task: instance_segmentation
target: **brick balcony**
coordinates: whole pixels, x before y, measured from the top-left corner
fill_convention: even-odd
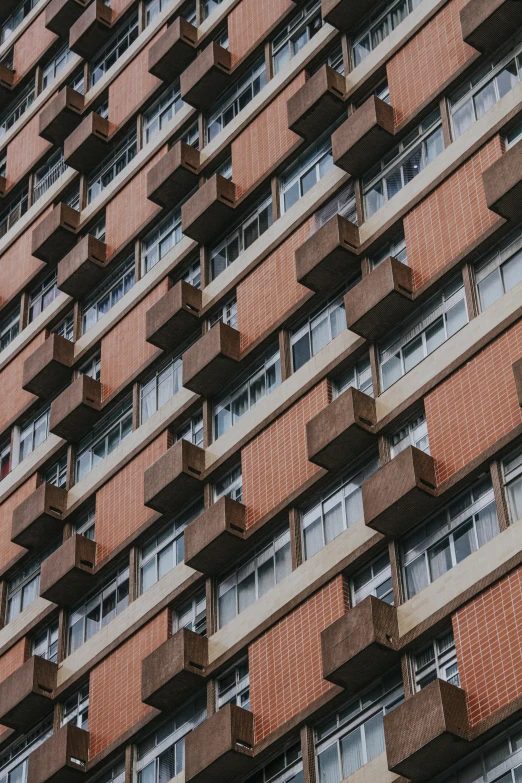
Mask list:
[[[200,110],[211,106],[219,96],[231,83],[231,53],[216,43],[212,41],[182,73],[180,79],[182,100]]]
[[[205,670],[208,665],[208,639],[183,627],[142,661],[142,701],[157,709],[170,712],[188,700],[205,685]]]
[[[82,299],[105,277],[107,261],[107,248],[106,244],[88,233],[59,261],[57,272],[57,287],[62,291],[77,299]]]
[[[183,378],[182,385],[192,391],[205,396],[210,396],[220,389],[235,372],[240,356],[240,332],[220,321],[216,324],[189,348],[183,355]]]
[[[87,60],[91,59],[104,45],[113,34],[111,29],[113,14],[112,10],[100,0],[94,0],[71,26],[69,33],[69,48],[74,52]]]
[[[185,783],[222,783],[233,780],[248,773],[252,766],[252,760],[254,740],[254,717],[252,713],[232,704],[228,704],[198,726],[185,737]]]
[[[228,497],[222,497],[208,508],[195,520],[188,525],[184,533],[185,563],[196,570],[208,575],[216,575],[223,571],[232,562],[244,552],[246,545],[245,537],[246,525],[246,506]]]
[[[394,113],[392,107],[374,95],[367,99],[332,135],[332,151],[334,164],[354,176],[360,176],[375,164],[391,147],[394,143]]]
[[[345,78],[325,63],[288,101],[287,107],[288,115],[288,127],[295,133],[310,141],[322,135],[324,129],[332,125],[345,109],[344,97],[345,91]]]
[[[57,671],[57,664],[37,656],[33,656],[0,683],[0,719],[3,725],[21,731],[26,731],[53,709],[52,693],[56,687]]]
[[[356,252],[359,245],[359,232],[357,226],[341,215],[335,215],[316,231],[297,249],[295,254],[296,278],[299,283],[318,293],[325,293],[341,285],[343,281],[360,271],[361,261]]]
[[[39,397],[46,399],[53,396],[60,388],[70,381],[72,371],[71,369],[74,358],[74,346],[72,342],[55,333],[51,333],[39,347],[24,361],[22,387],[25,390]]]
[[[196,48],[198,39],[197,28],[180,16],[178,16],[157,41],[149,48],[148,59],[148,71],[154,76],[166,82],[171,83],[190,65],[195,58],[197,52]]]
[[[80,212],[63,203],[59,203],[52,210],[32,231],[32,255],[47,263],[55,263],[65,256],[75,244],[80,221]]]
[[[40,579],[40,596],[62,607],[67,607],[75,603],[94,586],[94,569],[96,554],[96,543],[81,535],[75,534],[70,537],[42,563]]]
[[[234,216],[235,198],[235,188],[234,183],[219,174],[215,174],[202,185],[182,206],[182,228],[183,234],[202,244],[207,244],[222,232],[229,225]]]
[[[64,160],[65,164],[78,171],[85,174],[93,170],[102,160],[106,155],[108,150],[107,145],[109,139],[110,129],[108,120],[103,118],[97,112],[90,112],[65,140],[64,147]]]
[[[164,350],[171,350],[183,343],[192,333],[201,328],[200,313],[202,306],[202,291],[182,280],[175,285],[146,312],[146,341]]]
[[[77,442],[93,427],[99,417],[102,405],[102,387],[100,382],[82,373],[78,378],[69,385],[51,404],[49,431],[70,442]]]
[[[84,107],[84,96],[68,86],[64,86],[46,105],[39,116],[39,135],[46,140],[57,146],[62,146],[65,140],[75,129],[80,124]]]
[[[198,185],[199,179],[200,152],[183,141],[178,141],[158,162],[147,174],[147,198],[164,208],[174,207]]]
[[[194,493],[201,493],[203,489],[201,479],[205,466],[205,453],[203,449],[182,438],[171,447],[144,472],[144,505],[163,513],[181,505],[188,501]]]
[[[38,548],[43,547],[56,538],[62,532],[67,508],[67,493],[65,489],[44,482],[19,505],[13,510],[11,530],[11,540],[15,543],[26,548]]]
[[[59,729],[48,739],[33,751],[28,758],[27,783],[75,783],[85,775],[85,770],[88,759],[89,733],[77,727],[70,722]]]

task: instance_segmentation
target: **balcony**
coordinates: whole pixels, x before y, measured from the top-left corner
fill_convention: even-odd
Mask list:
[[[67,507],[67,492],[63,488],[44,482],[33,493],[14,509],[12,516],[11,535],[11,541],[27,549],[38,548],[46,545],[62,533]]]
[[[94,568],[96,553],[96,543],[81,535],[75,534],[70,537],[42,563],[40,579],[40,596],[62,607],[66,607],[72,605],[88,592],[94,585]]]
[[[149,49],[148,70],[152,75],[166,82],[171,83],[189,66],[196,57],[197,36],[197,29],[190,23],[181,17],[177,17],[153,46]]]
[[[392,538],[398,537],[436,508],[436,478],[433,457],[410,445],[362,484],[362,500],[366,525]]]
[[[522,407],[522,358],[515,362],[512,366],[517,394],[518,401],[520,406]]]
[[[383,336],[413,310],[413,289],[412,270],[397,259],[388,257],[345,294],[345,305],[348,329],[369,340],[376,340]]]
[[[28,756],[27,783],[75,783],[84,775],[88,759],[89,733],[68,722],[59,729],[47,740],[39,746]]]
[[[471,0],[460,10],[460,16],[463,40],[468,44],[481,52],[494,53],[513,33],[522,23],[522,6],[519,0]]]
[[[331,126],[340,115],[345,108],[344,98],[346,81],[344,77],[325,63],[290,99],[287,105],[289,129],[309,141],[313,140],[322,135],[324,129]]]
[[[466,703],[466,695],[463,690],[438,678],[384,717],[384,727],[386,748],[389,770],[411,780],[429,780],[439,772],[446,769],[468,751],[469,726]]]
[[[70,442],[76,442],[92,428],[98,419],[102,404],[102,388],[100,382],[82,373],[78,378],[74,381],[52,402],[50,412],[50,432]]]
[[[248,773],[252,765],[254,738],[254,714],[233,704],[228,704],[194,729],[185,737],[185,783],[221,783],[234,780]]]
[[[65,140],[81,122],[81,117],[84,107],[84,96],[77,92],[73,88],[66,86],[47,104],[39,116],[39,135],[46,140],[55,145],[62,146]]]
[[[205,453],[203,449],[182,438],[169,449],[144,472],[144,505],[162,513],[178,507],[189,500],[193,494],[202,492],[201,476],[205,467]]]
[[[341,470],[371,447],[377,445],[375,426],[377,421],[375,399],[351,386],[306,424],[308,456],[309,461],[328,470]]]
[[[211,42],[181,74],[180,80],[181,88],[181,98],[187,103],[200,110],[211,106],[219,96],[231,83],[231,53],[215,42]]]
[[[67,36],[71,27],[83,13],[90,0],[52,0],[47,7],[45,15],[45,27],[52,32],[59,36],[63,37]]]
[[[359,243],[359,232],[357,226],[338,213],[331,218],[313,234],[296,250],[295,257],[297,282],[318,293],[326,293],[337,287],[353,275],[360,271],[361,261],[356,254]]]
[[[321,0],[323,21],[327,22],[341,31],[347,32],[369,17],[375,8],[380,4],[380,0],[368,0],[364,5],[356,0]]]
[[[489,209],[507,220],[519,222],[522,218],[522,177],[521,173],[522,157],[522,140],[509,149],[482,174],[486,202]]]
[[[56,686],[57,664],[39,657],[33,656],[0,683],[0,718],[2,725],[20,731],[26,731],[52,710],[52,694]]]
[[[187,526],[184,533],[185,563],[196,570],[207,575],[216,575],[223,571],[232,562],[243,553],[245,547],[246,509],[244,505],[227,497],[223,497],[208,508],[195,520]]]
[[[235,329],[219,321],[183,354],[183,386],[192,391],[207,397],[211,396],[219,390],[233,375],[237,370],[237,366],[240,356],[240,333]]]
[[[9,68],[4,64],[0,63],[0,101],[4,102],[10,99],[14,84],[15,72],[13,69]]]
[[[6,194],[7,188],[7,182],[6,177],[2,176],[0,176],[0,198],[4,198]]]
[[[72,342],[57,334],[53,333],[25,360],[23,367],[23,376],[22,385],[23,389],[39,397],[46,399],[51,397],[71,379],[71,369],[74,357],[74,346]]]
[[[88,61],[99,51],[110,38],[112,31],[111,27],[113,14],[110,8],[100,0],[94,0],[71,27],[69,34],[69,48]]]
[[[171,711],[176,709],[193,696],[205,684],[205,670],[208,665],[208,639],[183,627],[142,661],[142,699],[144,703],[163,711]]]
[[[76,242],[80,219],[80,212],[63,203],[59,203],[36,227],[32,233],[32,255],[42,261],[49,263],[56,263],[69,252]]]
[[[65,140],[64,147],[64,161],[66,165],[84,174],[94,169],[107,153],[107,145],[109,138],[110,128],[108,120],[102,117],[97,112],[91,112]]]
[[[202,306],[202,295],[201,290],[196,288],[185,281],[180,281],[146,312],[146,341],[164,350],[170,350],[183,343],[196,329],[201,328],[200,319],[200,313]]]
[[[214,174],[208,181],[204,183],[192,197],[182,205],[182,228],[183,234],[202,244],[207,244],[214,238],[225,230],[233,218],[233,213],[235,205],[235,184],[219,174]]]
[[[198,185],[199,179],[198,173],[200,164],[200,152],[182,141],[178,141],[158,163],[147,173],[147,198],[164,208],[170,208],[175,206],[184,198]]]
[[[87,233],[58,264],[57,275],[57,287],[62,291],[77,299],[81,299],[93,289],[105,276],[107,259],[107,248],[105,243]]]
[[[376,96],[370,96],[332,135],[332,151],[334,164],[355,177],[360,176],[375,164],[392,146],[394,142],[394,115],[393,108]]]
[[[368,685],[397,662],[400,656],[397,649],[399,633],[396,608],[373,596],[369,596],[350,610],[321,633],[323,675],[324,679],[341,686],[351,694],[355,694]]]

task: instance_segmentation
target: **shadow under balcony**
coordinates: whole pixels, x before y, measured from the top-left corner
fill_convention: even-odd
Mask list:
[[[57,262],[67,254],[76,243],[78,230],[80,222],[80,213],[75,209],[63,203],[59,203],[36,227],[32,233],[32,255],[42,261],[48,263]]]
[[[172,349],[181,344],[196,330],[201,327],[200,314],[202,306],[202,294],[201,290],[182,280],[175,285],[146,312],[146,341],[166,351]]]
[[[309,141],[321,136],[325,128],[330,127],[340,115],[345,108],[344,98],[346,81],[344,77],[325,63],[288,101],[287,106],[289,129]]]
[[[45,19],[45,27],[52,32],[59,36],[66,37],[70,29],[85,10],[91,0],[52,0],[46,8]]]
[[[335,288],[355,274],[360,271],[361,261],[357,254],[357,249],[359,245],[359,231],[356,225],[341,215],[336,214],[325,223],[316,231],[295,251],[296,274],[297,282],[318,293],[325,293]]]
[[[29,549],[44,547],[62,533],[67,507],[67,494],[66,489],[44,482],[19,505],[15,508],[12,515],[11,540],[18,545]]]
[[[367,18],[380,3],[380,0],[368,0],[363,4],[357,0],[321,0],[322,12],[323,20],[340,30],[345,32],[349,31]]]
[[[28,756],[27,783],[76,783],[85,773],[88,758],[89,738],[89,732],[79,728],[71,723],[67,723],[55,732],[52,736],[39,746]]]
[[[198,36],[196,27],[179,15],[155,43],[150,47],[148,57],[148,71],[157,78],[169,83],[173,82],[192,62],[196,58]]]
[[[71,377],[71,369],[74,358],[74,346],[72,342],[55,333],[51,333],[45,340],[24,362],[23,369],[22,388],[27,391],[39,397],[46,399],[53,396],[61,387],[68,383]]]
[[[4,64],[0,62],[0,101],[7,102],[12,96],[12,92],[14,85],[15,71]],[[6,106],[0,106],[1,110]]]
[[[207,575],[216,575],[223,571],[237,558],[244,552],[246,545],[245,535],[246,529],[246,509],[244,505],[228,497],[222,497],[208,508],[195,520],[188,525],[184,532],[184,539],[185,563],[196,570]]]
[[[360,176],[378,162],[382,157],[394,144],[394,115],[393,108],[374,94],[348,118],[332,135],[332,152],[334,164],[355,177]]]
[[[84,96],[79,93],[71,87],[66,86],[45,106],[39,116],[39,135],[46,140],[55,145],[62,146],[65,140],[74,130],[80,124],[84,107]]]
[[[205,468],[205,450],[182,438],[172,446],[144,472],[144,505],[164,513],[174,508],[178,508],[190,499],[193,494],[202,492],[201,477]]]
[[[522,221],[522,140],[509,149],[482,174],[486,202],[489,209],[507,220],[514,221]]]
[[[163,711],[172,711],[187,701],[201,689],[205,682],[205,671],[208,664],[208,639],[185,628],[182,628],[150,654],[142,662],[142,699],[144,703]]]
[[[67,607],[75,603],[94,586],[94,569],[96,553],[96,542],[78,534],[74,534],[70,537],[42,563],[40,578],[40,596],[62,607]]]
[[[176,143],[158,162],[147,174],[147,198],[164,208],[174,207],[198,185],[199,180],[200,152],[181,140]]]
[[[471,0],[460,10],[460,17],[463,41],[479,51],[486,53],[494,53],[513,33],[522,23],[522,5],[519,0]]]
[[[1,724],[18,731],[26,731],[52,710],[53,705],[52,698],[53,692],[56,687],[57,673],[57,664],[37,656],[33,656],[0,683],[0,716]]]
[[[254,714],[233,704],[228,704],[199,725],[185,737],[185,783],[222,783],[238,779],[249,772],[253,762],[254,730]]]
[[[88,61],[107,43],[112,34],[112,23],[113,13],[111,9],[100,0],[94,0],[71,26],[69,33],[69,49]]]
[[[93,427],[99,417],[102,405],[102,390],[101,383],[87,375],[82,374],[77,378],[51,403],[49,428],[50,432],[70,442],[77,442]]]
[[[64,147],[64,164],[84,174],[93,170],[107,154],[107,145],[109,138],[110,130],[109,121],[95,112],[90,112],[65,140]]]
[[[82,299],[99,283],[103,280],[106,273],[107,259],[107,247],[105,243],[88,233],[58,263],[57,276],[57,286],[60,290],[77,299]]]
[[[208,108],[215,103],[218,97],[231,83],[231,53],[215,42],[211,42],[182,73],[180,78],[181,96],[182,100],[198,109]]]
[[[182,228],[183,234],[202,244],[207,244],[214,238],[223,232],[233,218],[235,205],[235,184],[219,174],[215,174],[204,183],[182,206]]]
[[[182,385],[186,388],[203,396],[209,397],[218,391],[236,373],[240,355],[240,335],[239,331],[220,321],[188,348],[183,357]]]

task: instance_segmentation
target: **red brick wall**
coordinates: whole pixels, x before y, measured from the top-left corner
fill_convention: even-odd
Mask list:
[[[419,287],[440,269],[454,258],[494,223],[498,220],[498,216],[488,210],[483,189],[482,172],[494,163],[502,154],[502,142],[498,135],[489,142],[406,216],[404,220],[404,227],[408,256],[408,264],[412,268],[415,288]]]
[[[22,638],[5,653],[0,658],[0,681],[2,681],[19,668],[26,661],[29,656],[29,638]]]
[[[15,78],[17,81],[26,74],[48,48],[58,37],[45,27],[45,10],[42,11],[27,29],[14,44],[14,51],[13,60],[15,72]]]
[[[249,443],[241,452],[243,495],[243,501],[247,509],[247,527],[252,525],[311,477],[319,468],[307,460],[306,423],[328,404],[329,400],[328,384],[326,380],[316,386]]]
[[[142,300],[106,335],[102,339],[101,358],[102,398],[106,398],[117,389],[152,356],[159,350],[145,340],[146,328],[146,311],[168,291],[168,279],[165,279]]]
[[[51,144],[43,139],[39,135],[39,115],[36,115],[13,139],[9,144],[7,150],[7,160],[6,169],[8,182],[10,186],[18,182],[23,174],[27,172],[35,162],[39,160],[44,153],[51,148]]]
[[[3,403],[0,407],[0,433],[10,420],[27,405],[36,399],[34,395],[22,389],[23,367],[24,361],[44,342],[45,332],[41,331],[35,338],[23,351],[0,372],[0,388],[2,391],[2,399]]]
[[[242,58],[255,44],[263,39],[265,35],[284,13],[290,9],[295,9],[294,3],[290,0],[268,0],[263,3],[262,13],[260,13],[259,0],[243,0],[228,14],[228,24],[229,44],[233,63]]]
[[[295,252],[309,236],[311,220],[308,220],[276,249],[273,253],[237,286],[238,320],[238,328],[241,334],[241,350],[244,350],[310,292],[296,281],[295,262]]]
[[[148,95],[160,84],[160,80],[148,72],[148,56],[150,47],[154,44],[166,28],[165,26],[152,40],[129,64],[125,69],[109,86],[109,121],[119,127],[135,110]]]
[[[349,605],[347,585],[341,574],[325,586],[256,640],[249,648],[250,698],[252,711],[255,717],[255,742],[259,742],[331,688],[332,684],[323,679],[320,635],[323,630],[348,611]]]
[[[36,226],[50,211],[51,206],[32,224],[31,229],[24,232],[5,252],[2,256],[2,262],[0,266],[0,304],[6,301],[24,286],[22,285],[45,265],[40,261],[31,255],[32,239],[32,231]]]
[[[93,757],[141,719],[152,709],[141,702],[141,661],[168,638],[168,610],[166,609],[131,637],[93,669],[90,674],[89,691],[89,726],[90,740],[89,757]]]
[[[144,484],[143,475],[145,470],[168,449],[168,431],[165,431],[151,443],[99,490],[96,496],[96,525],[97,559],[101,560],[111,552],[130,535],[156,513],[144,505]]]
[[[11,536],[12,516],[14,509],[24,501],[37,487],[37,474],[35,473],[0,505],[0,568],[4,567],[15,557],[26,550],[19,546],[11,542]]]
[[[505,332],[425,397],[425,409],[428,428],[431,454],[435,461],[437,480],[442,482],[497,440],[522,422],[522,412],[518,403],[512,369],[513,362],[522,356],[522,320]]]
[[[518,568],[502,580],[483,592],[457,612],[452,617],[461,686],[466,692],[470,724],[474,725],[522,694],[522,568]]]
[[[303,70],[270,105],[232,142],[232,156],[233,180],[236,185],[236,191],[237,197],[246,191],[274,166],[283,155],[298,141],[303,140],[288,129],[287,103],[290,97],[305,83],[306,76]],[[256,154],[251,154],[254,149]]]
[[[463,42],[460,21],[460,10],[469,0],[452,0],[393,57],[387,62],[387,75],[390,92],[390,102],[395,111],[395,123],[398,124],[407,117],[466,63],[477,51]]]

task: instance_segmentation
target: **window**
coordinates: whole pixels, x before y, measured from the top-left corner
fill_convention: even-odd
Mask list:
[[[9,313],[0,320],[0,351],[3,351],[18,335],[20,331],[20,304],[18,304],[15,309]]]
[[[245,659],[217,679],[216,708],[218,710],[228,704],[234,704],[247,710],[250,710],[250,698],[249,681],[248,660]]]
[[[241,465],[232,470],[214,484],[213,496],[215,502],[223,496],[228,497],[238,502],[242,502],[242,474]]]
[[[438,294],[431,298],[418,312],[417,316],[408,322],[407,326],[401,327],[379,346],[380,368],[383,391],[388,388],[446,341],[468,322],[468,317],[462,276],[460,274]]]
[[[200,262],[196,261],[186,270],[181,279],[188,283],[194,287],[199,289],[201,286],[201,275]]]
[[[7,107],[0,118],[0,138],[22,117],[34,101],[35,95],[34,81],[21,91]]]
[[[95,508],[91,507],[80,515],[73,524],[73,530],[74,534],[81,535],[91,540],[95,541]]]
[[[217,9],[223,0],[202,0],[202,18],[205,19],[216,9]]]
[[[237,421],[280,385],[281,381],[280,352],[272,348],[264,359],[257,363],[254,369],[249,372],[248,377],[241,379],[237,385],[235,383],[232,391],[227,391],[214,401],[214,437],[218,438],[238,422]]]
[[[331,149],[331,137],[332,129],[324,137],[307,149],[287,171],[282,174],[280,182],[281,208],[283,213],[289,209],[311,189],[316,183],[320,181],[333,166],[333,159]]]
[[[56,183],[68,168],[64,161],[63,155],[63,151],[60,149],[53,153],[46,163],[35,172],[33,190],[33,203],[39,200],[52,185]]]
[[[288,528],[276,534],[267,542],[261,546],[222,580],[218,586],[218,603],[219,627],[223,627],[235,617],[246,609],[291,572],[290,532]]]
[[[196,121],[182,137],[183,141],[190,146],[194,147],[195,149],[199,150],[199,126]],[[172,147],[175,142],[176,141],[169,143],[169,147]]]
[[[139,32],[138,13],[134,13],[130,18],[111,38],[94,59],[90,62],[90,86],[94,86],[117,61],[138,37]]]
[[[206,718],[206,692],[203,692],[179,710],[171,718],[137,746],[137,760],[136,767],[138,783],[163,783],[170,780],[183,771],[185,764],[185,736]]]
[[[272,197],[268,196],[260,200],[255,209],[244,219],[223,239],[210,251],[210,266],[211,278],[214,279],[236,260],[242,252],[250,247],[272,224],[273,219],[272,206]]]
[[[118,176],[134,158],[137,152],[137,140],[136,131],[134,130],[114,148],[103,162],[88,179],[87,186],[87,203],[90,204]]]
[[[47,739],[53,734],[53,715],[50,714],[25,734],[16,737],[14,741],[4,749],[0,755],[0,780],[4,783],[24,783],[27,779],[27,761],[30,754]]]
[[[66,453],[48,467],[43,473],[43,481],[56,486],[65,488],[67,479],[67,455]]]
[[[57,270],[55,269],[49,274],[43,278],[41,282],[32,289],[29,298],[29,323],[31,323],[53,302],[58,294],[57,283]]]
[[[167,9],[172,6],[174,0],[148,0],[146,7],[146,26],[148,26],[153,20]],[[186,18],[184,13],[183,16]]]
[[[123,566],[106,582],[104,587],[92,593],[80,604],[70,611],[68,619],[68,653],[71,654],[125,609],[128,604],[129,590],[129,566]]]
[[[434,640],[425,648],[414,656],[414,664],[416,689],[420,690],[437,678],[444,680],[459,687],[459,680],[457,659],[453,631],[451,630],[442,636]]]
[[[333,217],[338,214],[344,217],[355,225],[358,223],[353,179],[350,182],[339,191],[320,208],[314,215],[314,221],[313,230],[316,231]]]
[[[103,242],[105,242],[106,232],[106,216],[104,212],[101,216],[89,229],[88,233]]]
[[[362,179],[364,206],[366,218],[370,217],[414,178],[445,149],[441,121],[440,110],[437,109],[415,129],[405,136],[403,140],[381,159]]]
[[[142,266],[144,274],[149,271],[176,245],[180,242],[183,237],[181,226],[181,208],[176,208],[164,217],[158,225],[142,240],[141,247]]]
[[[502,470],[504,483],[507,495],[511,521],[514,522],[522,518],[522,451],[519,450],[504,459],[502,463]]]
[[[207,624],[206,623],[206,596],[204,588],[177,609],[174,617],[176,631],[185,628],[206,637]]]
[[[103,284],[97,287],[83,303],[82,332],[85,333],[123,297],[135,284],[135,267],[134,256],[130,256],[111,273]]]
[[[382,247],[380,251],[370,258],[372,269],[374,269],[382,263],[387,257],[393,257],[406,265],[408,262],[405,236],[403,231],[401,231],[390,241]]]
[[[176,431],[174,438],[175,442],[183,439],[187,440],[196,445],[202,447],[204,442],[203,421],[203,417],[202,412],[198,412]]]
[[[459,773],[453,772],[444,778],[443,783],[489,783],[493,781],[497,783],[522,783],[522,726],[518,722],[515,727],[511,727],[508,734],[503,734],[501,738],[497,737],[486,745],[482,744],[480,753],[474,755],[458,765]]]
[[[172,85],[168,87],[147,111],[143,114],[143,143],[147,144],[168,124],[181,108],[185,105],[181,98],[180,85],[179,78]]]
[[[475,279],[481,312],[486,309],[510,290],[522,280],[522,232],[518,232],[516,235],[512,235],[497,248],[478,263],[475,268]]]
[[[169,360],[167,364],[162,366],[154,372],[151,379],[141,385],[141,424],[146,421],[182,388],[182,360],[181,356]]]
[[[62,703],[62,713],[61,726],[70,723],[87,731],[88,727],[89,686],[88,682]]]
[[[79,481],[117,448],[120,444],[132,431],[132,396],[130,395],[118,404],[97,424],[91,430],[78,444],[76,460],[76,481]]]
[[[384,715],[390,712],[403,701],[404,695],[400,671],[386,677],[345,707],[317,726],[315,730],[315,746],[318,774],[318,783],[339,783],[367,763],[385,751],[383,720]]]
[[[75,57],[75,53],[71,51],[68,46],[64,46],[43,68],[42,81],[42,90],[45,90],[54,80],[58,74],[65,66],[69,61]]]
[[[233,328],[237,328],[237,302],[235,296],[226,302],[216,311],[213,314],[208,320],[208,325],[210,329],[212,327],[217,323],[221,321]]]
[[[38,3],[41,0],[22,0],[12,13],[1,26],[2,33],[1,40],[2,44],[12,35],[15,30],[22,22],[25,18]]]
[[[303,770],[301,748],[300,743],[296,743],[271,761],[262,769],[249,778],[245,783],[303,783]]]
[[[202,498],[190,505],[159,533],[151,538],[140,550],[140,591],[143,593],[175,567],[184,560],[184,538],[183,534],[185,527],[202,513],[204,507]]]
[[[297,54],[322,26],[321,5],[319,0],[312,0],[303,9],[298,11],[292,16],[291,20],[272,41],[272,54],[274,73],[276,74],[289,63],[292,58]]]
[[[364,566],[357,571],[350,580],[350,588],[351,602],[352,606],[357,605],[367,597],[371,595],[392,605],[394,604],[394,598],[391,574],[391,566],[388,552],[386,551],[371,561],[368,565]]]
[[[384,40],[388,37],[403,20],[420,4],[421,0],[389,0],[385,5],[380,7],[379,11],[371,16],[369,20],[353,34],[353,48],[352,46],[354,64],[358,65]]]
[[[49,547],[26,563],[14,577],[7,582],[7,624],[13,620],[39,597],[40,571],[42,562],[61,544],[61,539],[52,543]]]
[[[367,356],[345,371],[334,383],[334,397],[338,396],[350,387],[354,387],[366,394],[373,397],[373,388],[371,364],[369,356]]]
[[[55,663],[57,662],[58,654],[58,621],[55,620],[33,636],[31,640],[31,655],[40,657]]]
[[[74,341],[74,311],[71,311],[52,331],[70,341]]]
[[[83,374],[98,381],[100,380],[101,366],[101,353],[97,352],[94,356],[92,356],[89,360],[79,367],[79,375]]]
[[[488,477],[479,481],[470,489],[429,520],[419,526],[402,540],[402,557],[404,580],[407,596],[411,598],[485,544],[500,532],[491,481]]]
[[[263,56],[244,74],[239,78],[232,88],[220,99],[218,107],[213,109],[207,119],[207,143],[211,142],[215,136],[229,124],[239,112],[247,106],[250,102],[263,88],[266,84],[266,66]]]
[[[123,757],[120,760],[116,762],[95,779],[96,783],[125,783],[125,761]]]
[[[390,443],[391,457],[393,458],[409,446],[413,446],[429,454],[429,445],[427,425],[425,414],[421,413],[420,415],[407,422],[397,431],[390,437]]]
[[[292,362],[294,372],[299,369],[346,328],[346,318],[344,306],[344,296],[340,295],[330,300],[324,307],[309,316],[304,324],[291,332],[291,340]]]
[[[516,126],[511,130],[507,133],[505,139],[506,149],[508,149],[518,142],[522,137],[522,123]]]
[[[28,186],[26,182],[15,197],[11,199],[5,209],[0,212],[0,238],[6,235],[9,230],[14,226],[27,211],[28,207]]]
[[[18,462],[22,462],[39,446],[47,439],[49,432],[50,402],[45,408],[32,417],[24,426],[20,428],[19,443]]]
[[[309,559],[338,536],[346,529],[363,517],[361,485],[365,480],[379,469],[380,465],[378,458],[374,458],[361,469],[342,480],[323,494],[311,505],[302,511],[302,519],[304,554],[305,559]]]
[[[0,444],[0,481],[4,479],[9,473],[11,468],[11,455],[10,438],[8,440]]]

